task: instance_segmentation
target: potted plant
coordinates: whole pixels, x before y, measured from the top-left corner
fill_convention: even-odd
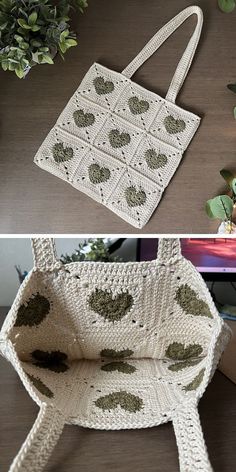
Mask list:
[[[91,238],[79,244],[79,248],[75,250],[75,252],[70,255],[66,254],[61,256],[61,261],[65,264],[73,262],[84,261],[90,261],[95,262],[99,261],[104,262],[116,262],[121,261],[121,258],[113,255],[113,253],[119,249],[122,245],[125,239],[121,238],[113,242],[109,239],[99,238]]]
[[[233,212],[235,207],[236,201],[236,178],[233,173],[232,173],[226,169],[222,169],[220,172],[221,175],[227,183],[229,188],[229,195],[219,195],[214,198],[207,201],[205,209],[208,216],[212,219],[220,219],[221,223],[218,229],[218,233],[225,234],[231,234],[236,233],[236,226],[233,221]]]
[[[70,29],[70,23],[69,12],[73,7],[82,13],[87,4],[87,0],[57,0],[54,5],[51,0],[0,0],[0,64],[4,72],[8,70],[14,72],[19,78],[23,78],[33,65],[46,63],[53,64],[53,58],[58,51],[62,58],[69,48],[77,45],[76,36]]]

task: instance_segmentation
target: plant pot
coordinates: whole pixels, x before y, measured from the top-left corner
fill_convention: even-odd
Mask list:
[[[24,77],[22,78],[25,78],[27,74],[28,74],[32,67],[36,65],[41,65],[35,62],[32,62],[32,64],[27,66],[26,67],[24,70]],[[56,47],[53,48],[52,47],[49,55],[53,60],[57,53],[58,52]],[[0,49],[0,53],[3,52],[7,51],[9,48],[9,46],[3,47],[5,48]]]
[[[218,234],[236,234],[236,226],[233,222],[227,221],[225,221],[221,223],[218,229]]]

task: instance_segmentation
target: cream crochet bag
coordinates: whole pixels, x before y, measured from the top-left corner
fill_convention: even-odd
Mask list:
[[[149,427],[172,421],[177,439],[181,472],[212,471],[203,437],[198,414],[197,405],[213,375],[223,350],[230,336],[229,329],[219,316],[204,282],[190,262],[181,255],[179,241],[174,239],[160,239],[157,259],[150,262],[106,263],[81,262],[63,265],[56,257],[53,241],[49,239],[33,239],[34,267],[21,286],[0,334],[0,344],[2,353],[13,365],[30,395],[40,407],[38,418],[11,467],[9,472],[41,472],[66,423],[97,429],[124,429]]]
[[[199,117],[179,107],[174,103],[190,67],[200,37],[203,19],[201,9],[194,5],[181,12],[160,30],[121,74],[96,63],[93,64],[38,151],[35,157],[35,164],[61,178],[107,207],[135,227],[141,228],[147,223],[158,204],[165,189],[177,168],[184,152],[194,135],[200,123]],[[131,80],[133,74],[188,17],[195,13],[198,19],[196,28],[179,63],[165,98],[147,90]]]

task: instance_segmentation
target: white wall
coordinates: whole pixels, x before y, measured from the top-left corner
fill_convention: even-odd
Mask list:
[[[11,305],[13,301],[19,286],[18,276],[14,266],[19,265],[23,273],[24,269],[28,271],[32,268],[33,263],[31,250],[30,239],[26,238],[4,238],[0,240],[0,306],[7,306]],[[56,238],[56,242],[57,252],[59,257],[63,254],[67,253],[70,254],[78,247],[78,243],[84,241],[84,238],[68,238],[66,239]],[[123,260],[135,260],[136,252],[136,239],[131,239],[126,241],[125,241],[120,250],[115,253],[113,253],[121,256]]]

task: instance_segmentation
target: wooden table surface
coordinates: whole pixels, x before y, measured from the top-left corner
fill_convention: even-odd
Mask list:
[[[224,191],[224,183],[218,172],[222,167],[235,168],[236,144],[236,126],[232,111],[236,101],[236,96],[226,88],[227,83],[236,81],[235,69],[236,59],[235,39],[236,12],[224,14],[217,8],[217,0],[198,0],[194,3],[202,7],[204,12],[204,29],[193,66],[178,99],[177,104],[202,116],[201,126],[188,149],[177,172],[165,193],[160,205],[147,225],[139,231],[99,204],[54,176],[38,168],[32,161],[38,148],[94,60],[120,72],[126,66],[162,25],[184,8],[192,4],[193,0],[149,0],[145,2],[141,0],[89,0],[89,6],[84,15],[80,15],[76,28],[79,34],[79,46],[68,51],[65,63],[57,56],[54,66],[45,65],[34,67],[25,80],[19,80],[13,73],[0,72],[0,232],[5,233],[147,233],[211,233],[216,231],[217,222],[209,221],[204,211],[205,201]],[[196,18],[192,17],[172,37],[134,76],[134,80],[145,87],[164,96],[178,61],[196,24]]]
[[[179,470],[177,449],[172,425],[170,423],[153,428],[137,430],[115,431],[99,431],[67,425],[53,453],[46,470],[50,472],[98,472],[106,472],[110,471],[121,472],[174,472]],[[235,385],[222,374],[218,370],[200,402],[200,414],[205,438],[214,472],[231,472],[235,470],[236,456],[236,406]],[[10,464],[26,437],[37,415],[38,407],[30,398],[20,381],[12,366],[1,357],[0,364],[0,472],[7,472]],[[0,327],[7,310],[0,307]]]

